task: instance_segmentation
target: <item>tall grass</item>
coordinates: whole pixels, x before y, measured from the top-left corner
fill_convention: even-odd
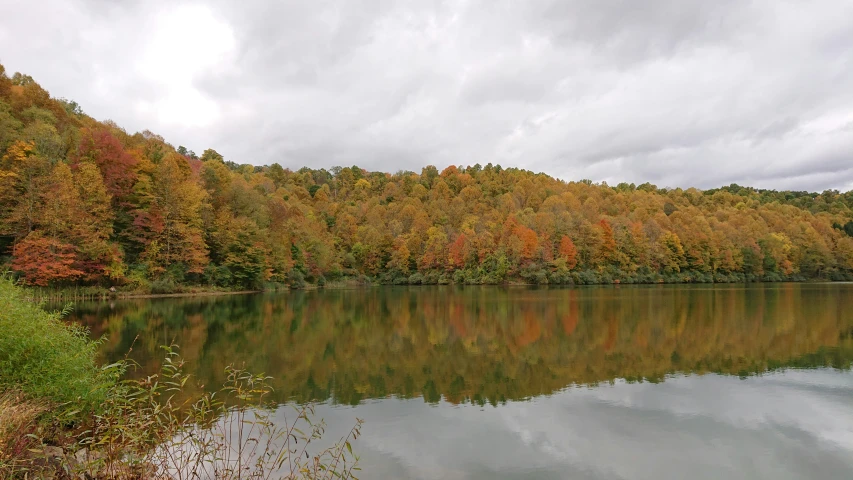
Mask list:
[[[63,312],[47,312],[38,305],[25,300],[23,291],[6,278],[1,278],[0,283],[0,389],[14,388],[32,398],[44,399],[55,404],[74,404],[83,409],[92,408],[102,401],[107,387],[115,381],[95,363],[97,343],[90,340],[87,331],[81,326],[64,324],[61,319]]]
[[[90,428],[81,434],[78,446],[97,453],[82,468],[89,471],[99,471],[104,478],[149,478],[185,480],[205,478],[220,480],[257,479],[356,479],[358,457],[353,454],[351,442],[360,435],[361,419],[335,444],[324,443],[325,424],[314,420],[314,409],[309,405],[294,407],[293,414],[280,416],[279,406],[267,400],[271,390],[267,377],[232,367],[226,368],[227,380],[219,390],[193,398],[184,394],[190,378],[182,369],[183,362],[173,347],[168,347],[160,372],[146,379],[121,381],[107,398],[100,413],[94,416]]]
[[[8,279],[0,279],[0,478],[40,478],[63,472],[72,474],[72,478],[121,479],[313,479],[355,479],[358,458],[352,452],[351,441],[360,436],[361,420],[334,445],[322,442],[326,424],[314,421],[312,406],[297,407],[293,415],[278,419],[278,406],[268,400],[270,392],[269,378],[229,366],[226,382],[218,391],[205,393],[194,398],[188,395],[190,378],[183,370],[183,362],[173,346],[168,348],[160,372],[144,379],[119,380],[126,370],[134,366],[127,360],[100,368],[95,361],[97,343],[89,340],[86,329],[61,322],[62,312],[48,312],[24,299],[24,293]],[[42,442],[63,427],[61,447],[51,447],[51,457]]]
[[[16,391],[8,391],[0,394],[0,478],[7,478],[12,477],[19,471],[25,471],[27,466],[22,460],[26,458],[29,451],[38,446],[39,439],[36,434],[38,430],[37,419],[47,409],[45,405],[26,399],[24,395]]]

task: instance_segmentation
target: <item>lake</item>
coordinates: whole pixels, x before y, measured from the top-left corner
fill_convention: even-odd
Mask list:
[[[447,479],[535,478],[624,479],[840,479],[853,477],[853,284],[769,284],[765,285],[617,286],[570,288],[497,287],[383,287],[349,290],[325,290],[231,296],[126,300],[78,304],[69,318],[89,326],[94,337],[102,337],[104,361],[129,356],[144,366],[136,375],[156,372],[162,355],[159,345],[177,342],[190,370],[205,385],[221,385],[226,365],[234,363],[271,375],[279,403],[320,402],[317,413],[329,423],[329,436],[341,435],[358,417],[366,419],[362,437],[353,445],[362,457],[362,478]]]

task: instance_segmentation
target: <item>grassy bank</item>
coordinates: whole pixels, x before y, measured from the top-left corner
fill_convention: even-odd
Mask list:
[[[358,466],[350,442],[360,435],[361,420],[336,444],[326,448],[318,447],[325,424],[314,419],[311,405],[299,407],[282,422],[277,419],[279,407],[270,401],[269,378],[229,366],[226,370],[227,380],[218,391],[194,396],[187,392],[205,390],[187,387],[195,380],[183,372],[183,362],[175,347],[166,347],[160,372],[139,380],[122,380],[124,372],[135,365],[126,361],[100,366],[95,361],[98,343],[89,339],[86,330],[62,322],[62,312],[48,312],[29,300],[26,292],[5,278],[0,281],[0,478],[182,479],[187,478],[239,479],[248,478],[330,479],[353,478]]]
[[[106,388],[114,382],[108,372],[95,365],[97,343],[89,340],[87,331],[79,326],[63,324],[60,312],[46,312],[39,305],[26,301],[26,292],[13,285],[10,280],[0,280],[0,386],[9,388],[13,386],[28,396],[48,401],[54,404],[74,404],[79,407],[88,409],[103,400]]]

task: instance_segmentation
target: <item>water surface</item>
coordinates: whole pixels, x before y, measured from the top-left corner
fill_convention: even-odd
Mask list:
[[[351,426],[356,416],[368,420],[356,447],[363,455],[363,478],[592,478],[596,479],[765,478],[853,478],[853,311],[853,284],[781,284],[749,286],[655,286],[562,288],[448,287],[389,287],[237,296],[133,300],[78,305],[72,317],[105,339],[103,355],[109,361],[129,355],[144,365],[141,375],[158,369],[161,344],[177,342],[190,370],[205,385],[221,384],[225,365],[235,363],[272,376],[278,402],[324,402],[319,411],[335,436]]]

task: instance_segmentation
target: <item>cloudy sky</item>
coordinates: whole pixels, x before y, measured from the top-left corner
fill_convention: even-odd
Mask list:
[[[641,2],[625,0],[421,0],[201,1],[0,0],[0,60],[8,70],[29,73],[54,95],[75,99],[92,117],[114,120],[130,131],[149,129],[199,153],[210,146],[237,163],[278,163],[292,168],[356,164],[374,171],[420,170],[424,165],[494,163],[545,172],[569,180],[652,182],[660,186],[711,187],[731,183],[802,190],[853,189],[853,0],[652,0]]]

